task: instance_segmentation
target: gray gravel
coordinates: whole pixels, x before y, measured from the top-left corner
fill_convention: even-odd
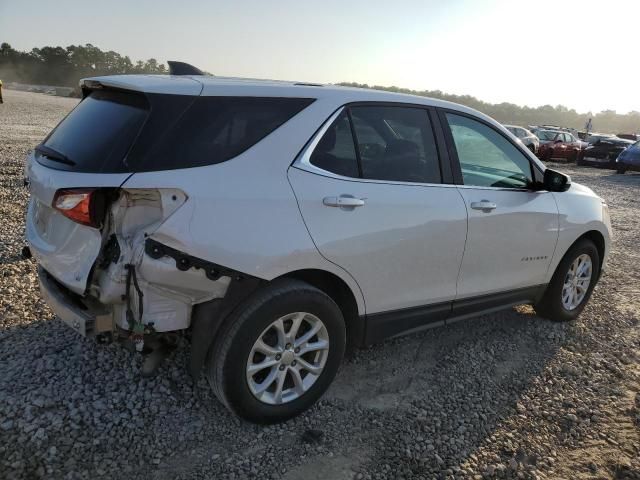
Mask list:
[[[556,166],[592,188],[609,202],[616,236],[609,267],[580,319],[572,324],[555,324],[536,317],[531,307],[518,308],[391,341],[355,353],[345,363],[330,391],[318,405],[301,417],[278,426],[260,427],[238,421],[216,402],[203,380],[194,385],[186,373],[187,345],[182,344],[153,380],[139,377],[140,357],[115,345],[103,346],[82,339],[56,319],[39,298],[33,261],[21,259],[26,192],[21,186],[24,155],[76,104],[74,100],[6,90],[4,105],[0,105],[0,478],[241,478],[333,479],[468,478],[640,478],[640,334],[639,206],[640,174],[619,176],[608,170]]]

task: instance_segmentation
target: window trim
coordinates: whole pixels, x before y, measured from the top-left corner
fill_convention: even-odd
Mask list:
[[[353,143],[356,159],[358,170],[359,177],[360,179],[364,178],[363,175],[362,161],[360,152],[359,143],[352,116],[351,108],[345,108],[346,111]]]
[[[533,180],[535,184],[541,183],[544,172],[530,157],[531,153],[527,148],[514,141],[489,122],[481,118],[468,113],[453,109],[437,107],[438,116],[443,127],[449,152],[449,156],[455,184],[460,188],[468,188],[494,190],[527,192],[538,191],[534,188],[515,188],[465,185],[455,143],[450,126],[446,117],[447,113],[465,117],[484,125],[499,134],[518,150],[525,158],[529,163]]]
[[[310,138],[291,164],[292,167],[307,171],[322,176],[343,180],[369,183],[414,186],[433,186],[456,187],[452,172],[449,152],[442,126],[435,107],[428,105],[400,102],[376,101],[355,101],[344,104],[332,113]],[[441,183],[429,183],[385,180],[363,178],[359,151],[349,107],[358,107],[360,106],[418,108],[425,111],[430,121],[440,168]],[[311,155],[326,132],[333,124],[344,110],[347,110],[353,135],[360,177],[351,177],[339,175],[316,166],[310,162]]]

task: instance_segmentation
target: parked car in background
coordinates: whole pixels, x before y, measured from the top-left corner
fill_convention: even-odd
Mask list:
[[[570,161],[576,161],[578,154],[584,145],[571,134],[567,132],[552,130],[537,130],[536,133],[539,139],[540,143],[537,154],[542,160],[563,159]]]
[[[616,160],[621,153],[634,142],[613,136],[610,137],[602,137],[596,140],[580,152],[576,161],[577,165],[588,165],[616,169],[617,165]]]
[[[58,317],[83,336],[120,335],[140,351],[191,331],[191,372],[196,380],[203,369],[220,403],[247,420],[263,423],[281,422],[306,410],[320,398],[337,373],[347,346],[368,345],[399,334],[524,303],[534,304],[538,315],[558,322],[576,319],[589,300],[610,249],[611,226],[606,202],[591,190],[546,167],[499,123],[470,108],[439,100],[374,90],[182,74],[169,76],[117,75],[83,80],[83,101],[28,155],[25,180],[31,192],[25,234],[37,263],[42,295]]]
[[[510,125],[505,125],[506,128],[512,133],[531,151],[535,154],[537,152],[539,144],[539,140],[537,136],[527,129],[523,127]]]
[[[618,132],[617,137],[620,138],[633,141],[635,142],[639,140],[640,140],[640,135],[638,135],[630,133],[619,133]]]
[[[629,170],[640,171],[640,141],[637,141],[622,151],[616,159],[616,165],[615,167],[618,173],[623,174]]]
[[[575,128],[558,126],[556,125],[545,124],[538,127],[541,129],[552,130],[553,130],[571,133],[574,137],[578,138],[578,132]]]
[[[605,139],[617,138],[616,137],[616,136],[612,134],[598,133],[590,133],[585,139],[585,141],[589,144],[593,144],[600,140]]]

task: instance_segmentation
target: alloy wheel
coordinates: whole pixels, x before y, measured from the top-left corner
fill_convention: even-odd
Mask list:
[[[325,324],[316,316],[305,312],[296,312],[278,318],[261,333],[255,342],[248,357],[246,367],[246,379],[251,393],[260,401],[267,404],[276,405],[287,403],[299,398],[307,392],[320,376],[325,366],[329,351],[329,336]]]
[[[589,288],[591,282],[593,267],[591,257],[586,254],[580,254],[571,264],[566,274],[562,290],[562,304],[565,309],[571,311],[575,309],[581,304],[585,297]]]

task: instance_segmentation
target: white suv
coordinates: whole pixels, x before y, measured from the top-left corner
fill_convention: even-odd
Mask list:
[[[42,294],[57,316],[83,335],[126,337],[140,349],[156,348],[181,332],[191,338],[191,374],[196,375],[204,368],[217,397],[231,410],[248,420],[267,423],[285,420],[307,409],[323,394],[336,374],[346,347],[370,344],[392,336],[523,303],[532,303],[540,315],[559,322],[574,319],[583,309],[599,277],[610,247],[611,228],[606,204],[588,188],[571,182],[568,176],[547,169],[502,126],[481,113],[459,105],[422,97],[343,87],[185,75],[156,76],[136,75],[93,78],[82,82],[84,99],[28,157],[26,175],[31,193],[26,229],[29,246],[38,263]]]

